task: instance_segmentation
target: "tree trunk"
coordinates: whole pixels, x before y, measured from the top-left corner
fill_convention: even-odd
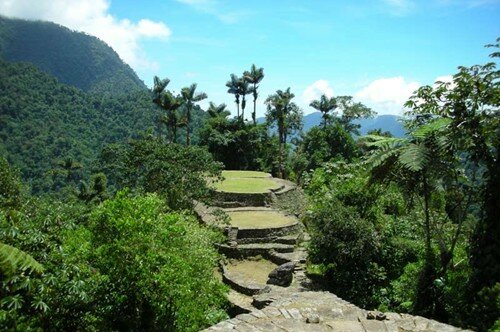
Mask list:
[[[187,111],[186,132],[186,145],[189,146],[190,144],[190,127],[191,115],[191,111],[188,107]]]
[[[254,100],[253,98],[254,105],[254,109],[252,114],[253,124],[256,125],[256,103],[257,95],[255,91],[256,91],[256,84],[254,84],[254,94],[253,92]]]
[[[242,98],[242,103],[241,122],[244,122],[244,110],[246,106],[246,102],[245,95],[243,95]]]

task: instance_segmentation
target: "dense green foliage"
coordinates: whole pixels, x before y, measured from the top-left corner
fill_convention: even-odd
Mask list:
[[[199,224],[192,211],[194,201],[210,199],[209,182],[220,178],[222,168],[264,171],[302,183],[309,199],[303,220],[311,235],[309,247],[309,270],[319,275],[324,285],[341,297],[365,307],[417,314],[482,331],[500,326],[500,213],[500,113],[499,73],[495,64],[460,68],[452,82],[420,87],[408,101],[407,136],[398,139],[378,130],[359,138],[359,120],[375,115],[373,111],[349,96],[323,97],[309,105],[321,112],[322,124],[302,135],[302,111],[293,101],[292,90],[278,90],[266,99],[266,123],[257,125],[255,117],[258,84],[263,80],[263,69],[253,66],[240,77],[233,74],[226,85],[236,102],[237,116],[231,120],[226,105],[211,104],[206,114],[196,103],[208,97],[193,84],[176,94],[166,89],[170,80],[155,77],[152,91],[148,91],[129,67],[122,62],[112,50],[98,39],[49,23],[0,19],[0,325],[11,330],[198,330],[226,317],[225,287],[213,276],[219,257],[213,245],[223,240],[222,235]],[[246,121],[244,113],[249,95],[253,96],[252,124]]]
[[[0,206],[0,236],[11,252],[15,252],[18,271],[14,273],[2,262],[0,273],[0,326],[19,331],[34,329],[53,330],[169,330],[196,331],[225,317],[225,287],[212,275],[219,258],[212,243],[221,241],[220,235],[203,227],[187,212],[171,212],[161,197],[156,194],[133,196],[123,192],[99,205],[86,205],[72,198],[68,203],[19,195],[18,191],[9,191],[3,198],[19,203]],[[2,177],[0,185],[19,186],[19,179],[10,170]],[[28,263],[32,266],[42,265],[43,269],[25,269]],[[25,253],[33,256],[38,263],[27,260]],[[2,244],[1,251],[3,260],[6,245]],[[186,259],[186,252],[190,253],[190,259]]]
[[[20,168],[23,178],[32,181],[30,184],[34,191],[46,190],[58,187],[58,174],[49,171],[57,169],[57,163],[69,157],[87,166],[96,157],[98,152],[105,144],[120,141],[138,134],[136,133],[151,126],[156,115],[151,104],[150,95],[145,90],[118,97],[89,95],[75,88],[58,83],[54,78],[32,66],[27,64],[12,64],[0,60],[0,153],[7,155],[10,162]]]
[[[498,158],[500,130],[498,72],[493,62],[483,66],[461,67],[451,83],[443,83],[418,89],[406,105],[411,109],[407,123],[408,135],[404,138],[371,135],[358,141],[365,145],[361,151],[366,154],[361,161],[326,163],[308,174],[305,182],[310,204],[304,219],[311,232],[310,269],[325,277],[328,287],[341,296],[363,306],[413,313],[484,331],[498,327],[500,307],[499,238]]]
[[[153,192],[161,194],[166,200],[169,206],[174,209],[188,208],[192,206],[194,200],[203,200],[209,198],[210,190],[207,185],[208,179],[216,179],[220,177],[222,165],[214,161],[212,156],[205,148],[196,146],[185,146],[173,143],[167,144],[158,139],[149,138],[147,139],[133,140],[126,144],[114,144],[106,147],[101,154],[101,162],[98,168],[102,170],[107,176],[111,185],[117,188],[127,187],[136,189],[142,192]]]
[[[112,48],[97,38],[83,33],[72,31],[62,26],[50,22],[32,21],[0,17],[0,58],[11,62],[29,62],[55,77],[62,83],[74,86],[86,91],[116,95],[145,89],[145,85],[128,65],[123,62]]]

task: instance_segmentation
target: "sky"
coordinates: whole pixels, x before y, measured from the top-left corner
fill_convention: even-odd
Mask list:
[[[380,114],[402,114],[404,101],[420,86],[433,83],[437,80],[450,80],[459,65],[469,66],[488,62],[490,50],[484,48],[485,44],[493,43],[500,34],[500,0],[252,0],[52,0],[0,0],[0,14],[6,16],[51,21],[98,37],[110,45],[137,73],[147,86],[151,86],[155,75],[170,79],[169,89],[178,92],[184,86],[197,82],[199,90],[208,94],[208,99],[200,105],[205,108],[209,101],[227,104],[234,114],[236,107],[232,95],[227,94],[225,84],[233,73],[240,75],[253,64],[264,68],[265,76],[260,86],[257,115],[262,117],[265,112],[264,98],[278,90],[290,87],[295,96],[294,101],[308,114],[314,111],[308,103],[324,94],[328,96],[351,95]],[[250,116],[252,96],[248,96],[246,115]]]

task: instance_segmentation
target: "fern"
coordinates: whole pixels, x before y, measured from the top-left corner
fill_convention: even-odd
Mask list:
[[[42,265],[39,263],[31,256],[25,252],[14,247],[0,242],[0,269],[1,273],[8,275],[12,275],[19,271],[32,271],[38,273],[42,273],[44,269]]]
[[[423,125],[419,126],[416,130],[412,132],[412,136],[418,139],[423,139],[427,137],[430,133],[439,132],[440,132],[447,128],[447,126],[453,121],[449,118],[439,118],[431,121]]]
[[[402,166],[413,172],[417,172],[422,170],[429,162],[431,158],[431,154],[428,148],[424,144],[420,143],[417,144],[413,143],[409,143],[399,156],[399,161]]]

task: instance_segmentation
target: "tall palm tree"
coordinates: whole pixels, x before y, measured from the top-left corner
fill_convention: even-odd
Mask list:
[[[277,90],[275,94],[269,96],[265,101],[267,108],[266,119],[268,123],[272,123],[276,122],[277,124],[279,143],[278,168],[278,177],[283,178],[284,147],[286,143],[287,121],[287,116],[292,108],[296,105],[290,101],[296,96],[291,92],[289,87],[285,91]]]
[[[315,100],[310,103],[310,106],[321,112],[322,114],[323,121],[322,122],[323,128],[325,128],[327,124],[330,117],[329,112],[336,109],[337,107],[337,102],[335,98],[334,97],[328,98],[324,93],[319,100]]]
[[[238,81],[237,88],[238,86],[239,93],[242,98],[241,103],[241,122],[245,121],[244,120],[244,112],[246,105],[246,95],[252,93],[252,89],[249,85],[249,84],[244,78],[240,78]]]
[[[240,107],[239,109],[240,103],[240,94],[239,83],[240,79],[235,74],[231,74],[231,78],[230,80],[226,82],[226,87],[228,87],[227,93],[235,95],[235,102],[237,106],[237,116],[239,119],[240,115]]]
[[[186,109],[186,145],[190,146],[190,130],[191,114],[193,106],[198,102],[207,98],[206,93],[202,92],[196,92],[197,84],[195,83],[188,87],[184,87],[181,91],[181,95]]]
[[[210,101],[209,106],[207,112],[211,118],[217,118],[222,117],[220,118],[225,118],[230,115],[230,112],[225,108],[227,108],[226,104],[222,103],[223,104],[217,105]]]
[[[161,118],[161,122],[162,122],[166,125],[170,132],[170,142],[177,143],[177,129],[186,125],[181,121],[179,116],[178,109],[183,105],[183,101],[182,97],[178,96],[174,96],[170,91],[168,91],[162,95],[162,100],[161,107],[166,111],[166,115]]]
[[[161,97],[167,86],[170,82],[170,79],[166,78],[161,80],[158,76],[154,76],[154,85],[152,89],[153,97],[153,102],[158,105],[161,106]]]
[[[168,84],[170,83],[170,79],[166,78],[161,80],[158,76],[154,76],[154,82],[153,87],[151,90],[153,97],[153,102],[157,105],[162,108],[162,101],[163,103],[162,97]],[[162,116],[158,116],[158,136],[161,140],[161,130]]]
[[[254,63],[249,71],[245,71],[243,75],[244,78],[248,83],[253,85],[251,91],[253,95],[253,99],[254,107],[252,115],[253,124],[255,125],[256,123],[256,102],[258,95],[258,85],[262,80],[264,77],[264,69],[262,68],[257,68]]]

